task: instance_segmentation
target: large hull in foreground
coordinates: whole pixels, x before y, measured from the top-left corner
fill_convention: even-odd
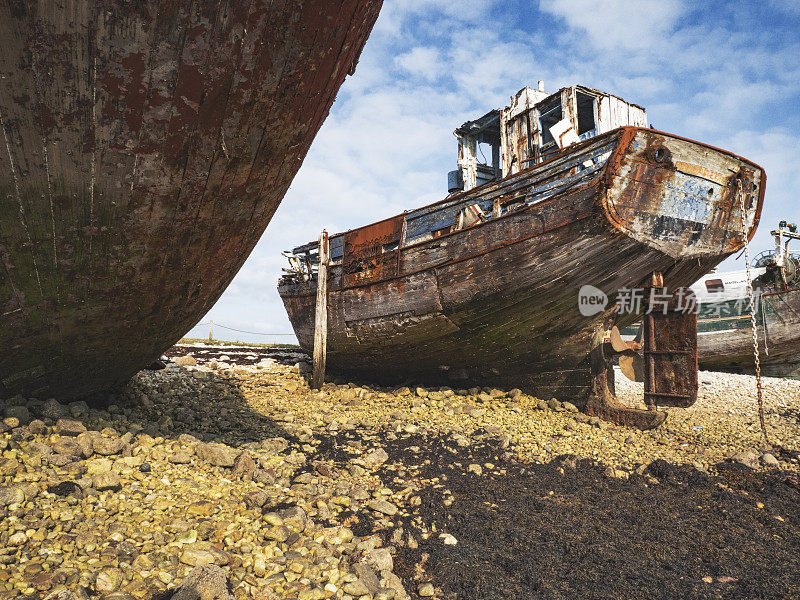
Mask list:
[[[160,355],[206,313],[239,270],[274,214],[348,72],[352,70],[379,11],[382,0],[213,1],[209,0],[164,1],[76,0],[72,2],[4,2],[0,8],[0,124],[5,148],[0,155],[0,328],[0,397],[18,394],[66,399],[105,389],[122,382]]]
[[[332,237],[328,300],[328,364],[338,371],[378,377],[431,379],[464,375],[475,381],[523,386],[542,398],[556,397],[586,406],[594,394],[613,392],[613,372],[604,353],[603,335],[615,320],[613,298],[618,290],[644,285],[656,271],[670,290],[689,285],[745,243],[736,191],[736,177],[741,180],[749,213],[748,234],[752,236],[761,208],[765,178],[761,168],[726,152],[652,130],[626,127],[573,146],[549,161],[438,203],[379,223]],[[278,287],[300,343],[307,351],[313,346],[316,279],[301,281],[288,278]],[[578,309],[578,289],[587,284],[600,289],[612,299],[606,309],[589,318]],[[458,231],[452,226],[464,209],[475,203],[498,207],[498,198],[502,214]],[[620,326],[639,317],[633,314],[616,319]],[[296,252],[315,248],[314,243]]]

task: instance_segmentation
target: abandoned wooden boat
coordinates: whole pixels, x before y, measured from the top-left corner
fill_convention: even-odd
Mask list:
[[[604,298],[622,288],[646,285],[673,289],[688,286],[740,247],[756,228],[762,206],[766,175],[756,164],[730,153],[647,127],[645,109],[618,98],[583,86],[566,87],[551,95],[540,89],[523,88],[503,110],[494,110],[457,128],[459,170],[449,175],[451,195],[442,201],[369,225],[329,237],[327,358],[331,368],[344,373],[428,380],[443,376],[524,387],[540,397],[568,399],[594,414],[623,423],[652,428],[666,417],[655,405],[691,405],[697,394],[696,322],[673,308],[651,322],[652,342],[644,349],[652,377],[645,399],[651,410],[632,410],[615,400],[611,359],[618,345],[606,343],[616,324],[624,325],[640,317],[618,313],[605,302],[585,317],[578,304],[579,289],[591,284]],[[278,286],[301,347],[313,346],[318,241],[289,251],[290,268]],[[491,164],[478,162],[479,146],[485,145]]]
[[[4,266],[0,280],[0,398],[18,394],[65,399],[112,387],[156,359],[208,311],[246,260],[281,201],[348,72],[352,72],[381,6],[381,0],[297,0],[293,2],[187,0],[180,2],[109,0],[74,0],[70,2],[4,2],[0,8],[0,123],[4,144],[0,174],[0,254]]]
[[[762,254],[756,260],[751,275],[754,279],[756,318],[761,370],[762,374],[775,377],[800,378],[800,254],[788,252],[789,240],[800,239],[796,226],[783,223],[771,233],[775,236],[776,249]],[[723,273],[713,273],[704,277],[692,287],[700,303],[698,318],[698,351],[700,367],[706,370],[755,374],[754,348],[746,270]]]

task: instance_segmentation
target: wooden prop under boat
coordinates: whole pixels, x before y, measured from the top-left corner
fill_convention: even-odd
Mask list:
[[[171,346],[210,309],[242,265],[267,226],[323,122],[346,75],[352,71],[380,9],[382,0],[221,0],[74,0],[67,2],[5,2],[0,5],[0,127],[4,141],[0,157],[0,347],[0,398],[18,394],[69,399],[120,384]]]
[[[733,154],[646,127],[643,109],[579,85],[550,95],[524,88],[504,111],[494,111],[459,128],[459,171],[450,176],[451,188],[464,188],[440,202],[330,238],[330,265],[328,269],[328,364],[338,372],[378,378],[461,379],[524,387],[537,396],[572,401],[593,415],[644,428],[659,425],[666,416],[655,406],[689,406],[697,395],[696,315],[679,312],[673,296],[665,313],[652,315],[644,351],[649,366],[648,411],[628,408],[615,401],[612,362],[615,353],[632,351],[616,341],[614,325],[626,325],[640,317],[618,313],[606,299],[618,290],[643,286],[675,290],[690,284],[740,247],[756,228],[763,201],[765,178],[762,168]],[[293,249],[288,255],[292,266],[278,286],[300,344],[309,351],[314,339],[317,242]],[[480,142],[492,145],[493,165],[477,165],[475,149]],[[579,306],[579,292],[589,284],[601,297],[596,306]],[[736,190],[743,190],[748,233],[742,230],[741,199]]]

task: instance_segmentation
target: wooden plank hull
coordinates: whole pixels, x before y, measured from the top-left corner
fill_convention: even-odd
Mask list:
[[[732,155],[661,133],[635,128],[624,128],[582,144],[548,162],[405,216],[405,231],[414,231],[416,218],[445,221],[457,214],[460,207],[501,197],[513,208],[516,197],[533,200],[498,217],[459,231],[403,245],[398,251],[398,275],[351,283],[332,267],[329,288],[328,364],[339,371],[385,377],[432,379],[465,376],[476,381],[524,386],[541,396],[586,402],[598,373],[606,373],[606,357],[600,356],[603,331],[615,320],[613,298],[605,310],[587,318],[578,309],[578,289],[592,284],[611,298],[619,289],[641,286],[654,271],[662,272],[668,289],[687,286],[741,246],[745,237],[731,225],[737,214],[730,182],[704,187],[702,194],[688,195],[698,182],[674,169],[675,161],[702,161],[715,172],[747,170],[746,180],[755,186],[748,202],[751,209],[750,236],[760,213],[765,177],[759,168]],[[278,287],[301,345],[308,348],[313,337],[313,282],[283,284]],[[672,167],[654,165],[650,158],[655,148],[668,148]],[[682,204],[670,196],[677,188],[687,198]],[[590,156],[603,158],[599,165],[588,167]],[[632,314],[617,319],[622,325],[637,318]],[[350,264],[345,246],[343,264]]]
[[[0,397],[22,394],[66,399],[105,389],[122,382],[160,355],[207,312],[240,268],[273,216],[348,72],[352,70],[379,11],[382,0],[255,0],[251,2],[198,0],[167,1],[73,0],[66,2],[7,2],[0,5],[0,125],[4,143],[0,158],[0,332]]]
[[[762,314],[758,315],[759,338],[761,373],[766,376],[800,378],[800,288],[766,293],[762,297]],[[753,338],[749,314],[718,322],[723,327],[713,327],[714,321],[699,322],[698,343],[699,358],[701,368],[707,370],[751,374],[755,373]]]

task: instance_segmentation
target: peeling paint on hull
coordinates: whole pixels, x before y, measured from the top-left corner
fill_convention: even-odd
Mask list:
[[[499,217],[459,230],[402,246],[383,255],[400,266],[391,276],[372,266],[377,278],[353,283],[335,264],[329,269],[328,363],[333,369],[376,377],[415,377],[433,379],[464,372],[477,381],[524,386],[541,397],[553,397],[586,403],[599,376],[607,370],[608,358],[601,356],[603,332],[614,319],[613,304],[593,317],[583,317],[578,309],[579,288],[592,284],[612,299],[619,289],[643,286],[653,272],[660,272],[668,290],[687,286],[744,245],[741,217],[735,196],[735,178],[739,175],[748,186],[749,236],[754,233],[762,207],[766,178],[761,168],[735,155],[671,135],[637,127],[624,127],[573,146],[544,163],[401,216],[406,234],[426,229],[440,232],[463,208],[476,204],[491,206],[497,198],[511,208]],[[301,346],[309,349],[313,339],[315,295],[315,280],[283,282],[278,287]],[[678,160],[721,174],[722,183],[709,182],[700,175],[678,171]],[[342,256],[340,236],[331,236],[332,257]],[[593,156],[608,157],[598,168],[583,168]],[[621,327],[638,317],[633,313],[617,319]],[[349,264],[345,248],[342,262]]]
[[[347,73],[352,70],[380,9],[381,0],[222,0],[75,0],[57,3],[4,2],[0,8],[0,127],[3,139],[0,164],[0,397],[18,394],[67,399],[109,388],[126,380],[178,340],[216,301],[253,249],[286,192]]]

